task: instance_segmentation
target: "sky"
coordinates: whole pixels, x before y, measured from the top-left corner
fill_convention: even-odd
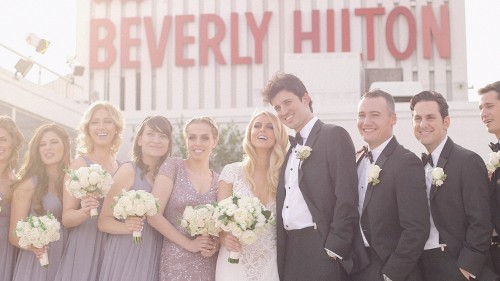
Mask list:
[[[76,30],[76,0],[2,0],[0,12],[0,43],[25,55],[33,55],[33,59],[49,67],[62,75],[69,73],[71,69],[66,65],[67,58],[75,56]],[[498,19],[498,11],[500,11],[500,0],[465,0],[466,10],[466,38],[468,83],[470,100],[477,100],[477,90],[487,84],[495,81],[500,80],[500,37],[497,31],[500,26]],[[46,53],[42,55],[33,51],[34,48],[25,43],[24,37],[28,33],[36,33],[39,37],[48,39],[51,43]],[[11,71],[19,58],[0,46],[0,64]],[[35,76],[37,71],[31,71],[29,75]]]

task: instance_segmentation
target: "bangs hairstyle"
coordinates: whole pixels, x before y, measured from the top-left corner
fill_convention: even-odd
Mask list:
[[[154,178],[158,171],[159,167],[164,161],[167,157],[171,155],[172,147],[172,126],[168,119],[162,116],[147,116],[143,121],[134,137],[131,159],[134,161],[141,170],[141,177],[143,177],[151,170],[155,171],[153,172]],[[143,159],[142,148],[138,143],[139,138],[143,133],[145,129],[146,125],[153,130],[162,134],[167,135],[169,141],[167,153],[162,157],[156,167],[150,167],[144,163]]]
[[[5,129],[10,136],[12,140],[12,150],[6,167],[5,168],[6,170],[0,172],[12,172],[15,168],[19,159],[19,153],[24,143],[25,139],[19,128],[11,118],[7,116],[0,116],[0,128]]]
[[[276,192],[279,181],[280,170],[285,158],[286,152],[286,148],[288,144],[288,136],[285,128],[276,115],[268,111],[264,111],[254,114],[246,128],[245,135],[243,142],[243,148],[245,152],[243,161],[244,167],[244,176],[254,191],[257,188],[256,183],[251,179],[254,172],[257,161],[257,155],[255,151],[255,148],[251,142],[251,132],[256,119],[260,116],[264,116],[268,117],[273,127],[274,136],[276,141],[269,156],[269,166],[267,170],[264,189],[269,198],[273,198],[276,194]]]
[[[85,112],[80,122],[79,129],[79,133],[76,141],[77,147],[76,151],[77,151],[78,156],[92,152],[94,149],[94,143],[90,135],[89,129],[89,125],[92,117],[95,112],[100,109],[104,109],[108,111],[115,126],[117,130],[116,134],[115,134],[111,148],[111,153],[114,157],[119,149],[122,142],[122,134],[124,126],[124,118],[122,113],[116,106],[109,102],[105,101],[94,101]]]
[[[187,136],[187,131],[190,125],[194,123],[203,123],[208,125],[211,129],[214,138],[217,142],[219,135],[219,131],[217,123],[215,122],[213,118],[206,116],[202,116],[204,117],[194,117],[187,121],[187,122],[184,127],[183,134],[184,138],[188,137]]]
[[[18,185],[18,184],[34,177],[37,179],[34,193],[32,201],[32,206],[35,212],[39,215],[45,213],[42,203],[43,198],[48,192],[49,179],[43,162],[40,153],[40,146],[41,140],[45,133],[49,132],[53,132],[60,138],[64,148],[64,153],[62,158],[57,167],[58,174],[55,184],[55,188],[57,196],[62,203],[62,198],[65,172],[64,171],[69,165],[71,157],[70,140],[66,131],[58,125],[54,124],[46,124],[39,127],[35,132],[29,144],[28,152],[27,150],[24,161],[18,175],[19,181],[14,186],[15,189]]]

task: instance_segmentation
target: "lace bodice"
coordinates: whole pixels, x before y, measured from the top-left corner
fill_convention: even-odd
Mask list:
[[[267,272],[276,270],[275,263],[270,262],[270,258],[276,257],[276,226],[272,225],[267,229],[260,233],[256,242],[250,245],[243,245],[240,255],[240,262],[244,267],[247,280],[264,280]],[[218,180],[233,184],[233,193],[249,196],[255,196],[252,191],[249,184],[243,177],[243,163],[237,162],[225,166]],[[274,199],[265,206],[276,216],[276,203]]]

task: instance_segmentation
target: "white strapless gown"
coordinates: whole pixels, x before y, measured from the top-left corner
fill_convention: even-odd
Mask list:
[[[216,281],[239,281],[250,280],[255,281],[259,280],[264,281],[279,281],[277,265],[276,225],[272,226],[260,233],[256,242],[250,245],[246,245],[242,246],[242,251],[240,252],[238,264],[232,264],[228,262],[229,252],[224,246],[221,246],[218,256],[216,268]],[[233,192],[242,195],[251,196],[255,196],[246,182],[243,181],[243,167],[241,162],[237,162],[225,166],[219,178],[221,180],[233,184]],[[273,201],[268,203],[266,207],[276,215],[276,203]]]

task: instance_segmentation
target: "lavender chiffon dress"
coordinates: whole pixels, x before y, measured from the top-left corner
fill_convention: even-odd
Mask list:
[[[12,281],[50,281],[54,280],[56,273],[62,257],[64,245],[67,240],[67,231],[61,224],[60,239],[57,241],[49,243],[48,256],[49,263],[48,268],[41,267],[39,260],[32,251],[26,250],[20,250],[14,271]],[[49,192],[42,198],[42,204],[45,211],[51,212],[58,221],[61,222],[62,214],[62,204],[59,198],[55,195]],[[31,209],[31,215],[39,216]],[[36,186],[37,181],[34,177],[34,186]]]
[[[104,245],[104,254],[99,277],[99,281],[123,281],[127,280],[154,281],[158,281],[158,275],[160,255],[162,244],[162,236],[145,221],[142,233],[142,242],[139,244],[133,244],[132,234],[109,234],[107,240]],[[135,173],[135,179],[131,190],[144,190],[151,193],[152,186],[145,178],[141,180],[141,171],[134,163]]]
[[[10,205],[6,201],[4,195],[0,191],[0,198],[3,198],[0,202],[1,211],[0,212],[0,280],[11,280],[18,253],[18,248],[9,243],[9,233],[10,211]]]

